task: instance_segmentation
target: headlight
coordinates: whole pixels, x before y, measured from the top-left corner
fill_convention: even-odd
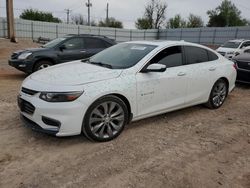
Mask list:
[[[82,95],[83,91],[78,91],[74,92],[42,92],[39,97],[41,99],[48,102],[68,102],[76,100],[76,99]]]
[[[21,53],[18,57],[18,59],[26,59],[31,55],[33,54],[30,52],[23,52],[25,53]]]

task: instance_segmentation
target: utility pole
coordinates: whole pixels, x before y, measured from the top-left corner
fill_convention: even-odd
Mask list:
[[[107,3],[106,16],[106,24],[108,27],[109,17],[109,3]]]
[[[17,42],[15,35],[14,17],[13,6],[13,0],[6,0],[6,7],[7,17],[8,33],[8,38],[9,38],[11,42]]]
[[[69,17],[71,10],[69,9],[65,9],[67,16],[67,24],[69,24]]]
[[[90,3],[90,0],[88,0],[87,4],[86,2],[86,7],[88,7],[88,25],[90,26],[91,25],[90,20],[90,7],[92,7],[92,3]]]

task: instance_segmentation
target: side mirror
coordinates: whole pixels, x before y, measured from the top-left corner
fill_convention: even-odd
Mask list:
[[[62,51],[66,49],[66,46],[63,44],[58,48]]]
[[[143,73],[152,72],[165,72],[167,68],[166,65],[160,64],[153,64],[149,65],[146,69],[142,71]]]

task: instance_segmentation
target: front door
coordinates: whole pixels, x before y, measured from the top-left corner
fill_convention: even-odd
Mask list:
[[[183,65],[183,51],[181,46],[174,46],[163,50],[159,53],[151,60],[149,64],[156,63],[163,64],[167,66],[167,70],[164,72],[153,72],[143,73],[139,72],[136,76],[137,82],[137,96],[138,116],[144,116],[157,114],[169,110],[178,108],[184,105],[185,101],[187,85],[188,81],[186,77],[190,73],[185,70],[185,65]]]

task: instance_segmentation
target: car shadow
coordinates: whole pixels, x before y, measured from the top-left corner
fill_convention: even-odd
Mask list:
[[[238,87],[242,89],[250,89],[250,84],[244,83],[238,83],[237,81],[236,86],[237,87]]]

